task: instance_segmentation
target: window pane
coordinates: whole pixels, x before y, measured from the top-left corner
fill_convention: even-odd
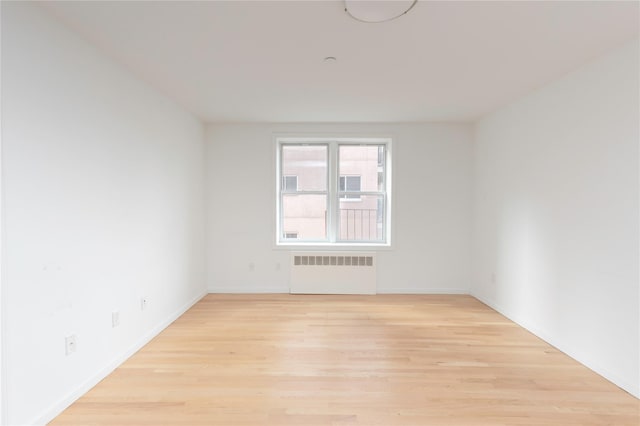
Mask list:
[[[384,185],[384,177],[379,175],[384,173],[384,161],[380,164],[380,160],[384,158],[384,146],[372,145],[363,146],[361,145],[340,145],[339,150],[339,159],[340,191],[363,191],[368,192],[383,191]],[[342,176],[346,178],[343,182]]]
[[[339,210],[339,239],[345,241],[382,241],[384,238],[383,226],[384,222],[384,197],[375,195],[361,195],[358,200],[350,199],[341,199]]]
[[[307,146],[289,145],[282,145],[282,176],[297,176],[297,191],[327,191],[328,147],[325,145],[311,145]]]
[[[283,230],[283,237],[289,240],[293,239],[302,240],[326,240],[327,198],[325,195],[315,195],[285,194],[282,200]],[[295,234],[295,238],[290,237]]]

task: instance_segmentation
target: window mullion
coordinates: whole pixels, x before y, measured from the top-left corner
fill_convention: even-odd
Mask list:
[[[281,241],[283,239],[284,231],[284,224],[283,201],[283,174],[284,176],[283,169],[284,169],[283,162],[284,155],[283,151],[284,149],[284,145],[279,145],[278,150],[278,178],[277,182],[278,200],[278,230],[277,241]]]
[[[337,241],[338,210],[339,206],[338,197],[338,147],[338,143],[334,141],[329,143],[329,154],[328,177],[328,185],[329,191],[327,203],[328,207],[328,227],[327,232],[329,241],[333,243]]]

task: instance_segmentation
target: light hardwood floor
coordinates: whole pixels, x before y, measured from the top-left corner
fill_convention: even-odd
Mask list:
[[[358,296],[228,295],[209,295],[196,305],[51,423],[55,425],[384,425],[634,425],[640,425],[640,401],[563,354],[470,296],[396,295]]]

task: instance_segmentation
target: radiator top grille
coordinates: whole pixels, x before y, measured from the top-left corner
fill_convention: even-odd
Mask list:
[[[309,265],[318,266],[362,266],[373,267],[373,256],[328,255],[296,255],[292,257],[294,266],[311,266]]]

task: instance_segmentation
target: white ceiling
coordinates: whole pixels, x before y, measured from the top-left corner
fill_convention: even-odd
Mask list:
[[[408,14],[388,23],[368,24],[355,21],[345,13],[343,1],[324,1],[94,2],[48,2],[40,4],[97,47],[206,122],[361,122],[472,121],[560,76],[639,35],[639,2],[591,1],[488,2],[478,1],[420,1]],[[331,65],[323,62],[328,55],[338,59]]]

